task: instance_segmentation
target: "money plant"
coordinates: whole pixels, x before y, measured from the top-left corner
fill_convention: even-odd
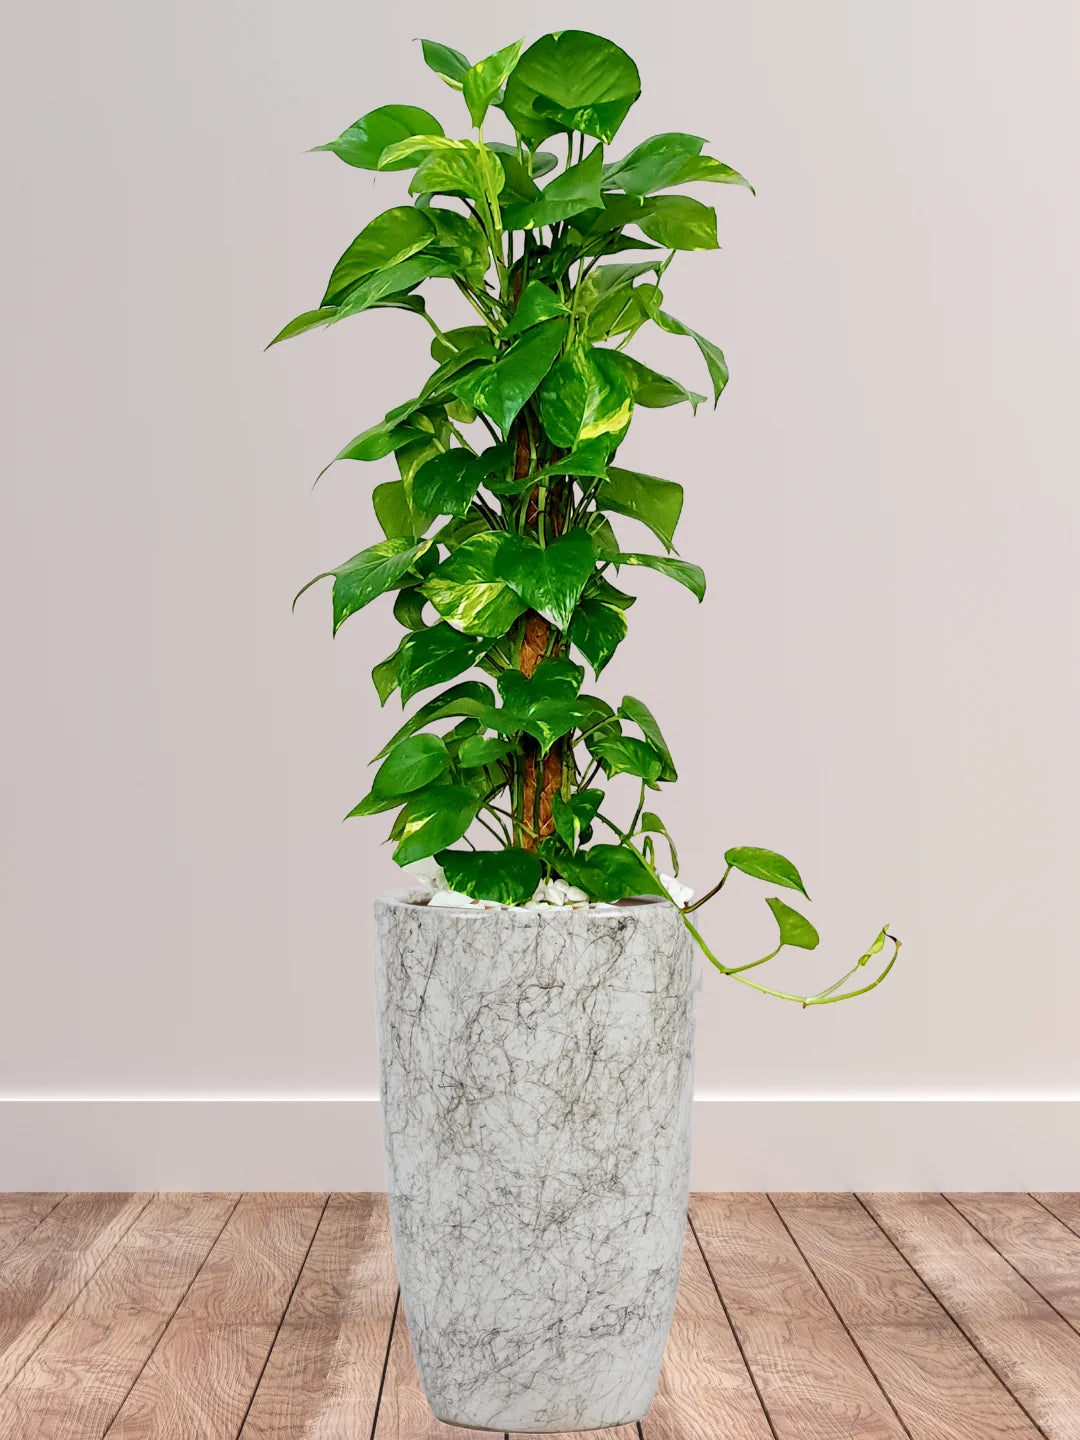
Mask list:
[[[407,177],[407,196],[369,221],[335,264],[320,305],[290,321],[271,344],[378,309],[394,308],[428,331],[434,369],[420,390],[350,441],[334,459],[370,463],[393,456],[398,475],[375,484],[371,500],[384,538],[312,581],[332,578],[333,631],[378,598],[390,594],[403,639],[372,674],[379,699],[425,697],[381,750],[371,788],[350,815],[396,811],[390,835],[399,865],[435,856],[454,891],[507,904],[528,903],[540,883],[561,878],[599,903],[666,891],[658,869],[660,848],[677,875],[676,848],[649,795],[677,779],[674,761],[650,706],[629,694],[616,705],[594,692],[585,667],[599,677],[627,632],[635,596],[625,586],[644,567],[704,599],[703,570],[675,550],[684,489],[677,480],[639,472],[625,452],[635,410],[686,406],[694,413],[707,398],[631,354],[636,335],[649,326],[688,340],[700,356],[715,406],[729,379],[721,348],[665,308],[663,278],[681,253],[718,249],[716,211],[682,186],[751,186],[735,169],[704,153],[703,138],[679,132],[657,134],[618,156],[610,147],[641,90],[637,65],[618,45],[588,32],[564,31],[509,46],[475,63],[445,44],[421,41],[424,61],[464,102],[470,134],[453,138],[434,115],[413,105],[380,105],[322,147],[352,167]],[[831,1003],[874,987],[894,964],[898,944],[884,929],[848,975],[852,977],[892,940],[891,959],[875,981],[803,996],[769,989],[744,974],[786,946],[812,950],[819,941],[813,924],[777,896],[768,899],[779,929],[777,949],[749,965],[723,965],[689,917],[736,872],[806,895],[800,873],[787,858],[759,846],[728,849],[722,877],[700,901],[681,907],[687,925],[718,969],[760,989],[806,1004]],[[612,815],[604,781],[633,776],[639,798],[629,818]]]

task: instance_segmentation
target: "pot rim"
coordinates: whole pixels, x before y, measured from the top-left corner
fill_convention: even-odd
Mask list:
[[[455,917],[475,917],[493,915],[511,915],[524,918],[541,920],[556,916],[583,915],[593,918],[616,919],[656,907],[677,909],[669,898],[656,895],[633,896],[617,902],[608,902],[601,905],[553,906],[543,909],[527,909],[521,906],[442,906],[430,908],[426,902],[434,892],[417,886],[417,888],[380,892],[375,898],[375,904],[395,908],[408,908]]]

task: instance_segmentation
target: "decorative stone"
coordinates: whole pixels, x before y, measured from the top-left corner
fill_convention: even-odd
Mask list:
[[[561,1432],[628,1425],[647,1413],[657,1381],[679,1277],[688,1196],[696,954],[676,908],[666,901],[633,902],[602,909],[428,909],[422,892],[402,892],[376,901],[376,980],[383,1116],[394,1243],[405,1313],[425,1393],[436,1417],[450,1424],[507,1432]]]

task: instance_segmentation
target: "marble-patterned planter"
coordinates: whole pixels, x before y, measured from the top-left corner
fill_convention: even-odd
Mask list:
[[[430,909],[407,891],[376,901],[376,980],[383,1116],[395,1250],[406,1317],[425,1391],[434,1414],[448,1423],[503,1432],[563,1432],[627,1424],[646,1414],[657,1380],[678,1282],[688,1188],[695,972],[693,946],[675,908],[667,902],[632,903],[614,909],[522,910]]]

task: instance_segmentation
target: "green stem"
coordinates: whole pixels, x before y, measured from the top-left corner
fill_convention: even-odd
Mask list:
[[[699,908],[716,895],[722,889],[733,867],[729,864],[725,870],[720,880],[714,887],[692,904],[685,907],[685,913],[690,913]]]

